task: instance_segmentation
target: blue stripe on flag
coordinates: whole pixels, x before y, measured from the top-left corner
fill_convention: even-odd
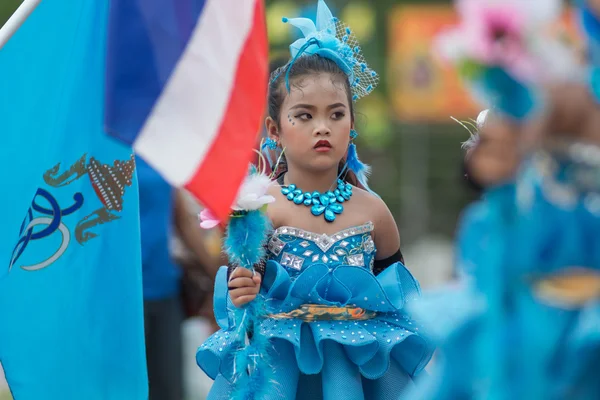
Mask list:
[[[110,12],[106,88],[106,127],[110,134],[129,143],[133,143],[181,56],[204,8],[205,0],[112,0]]]
[[[131,150],[103,133],[105,52],[108,5],[104,1],[80,0],[75,2],[44,0],[0,53],[0,129],[3,139],[0,154],[4,167],[0,177],[4,189],[0,201],[2,223],[0,229],[0,358],[14,397],[19,400],[106,400],[146,400],[148,391],[145,359],[137,182],[131,161]],[[15,262],[9,271],[11,257]]]

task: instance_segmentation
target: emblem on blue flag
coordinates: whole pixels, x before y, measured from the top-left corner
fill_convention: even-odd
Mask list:
[[[119,219],[119,214],[123,209],[123,199],[125,188],[132,185],[132,179],[135,168],[135,159],[133,154],[127,161],[116,160],[112,165],[103,164],[93,157],[88,158],[85,153],[81,158],[67,169],[61,172],[61,163],[46,171],[43,176],[44,182],[52,188],[57,189],[64,187],[75,181],[87,176],[97,197],[101,201],[102,206],[83,217],[75,226],[75,240],[81,245],[99,235],[91,229],[99,225]],[[61,237],[55,251],[50,254],[41,254],[38,262],[28,265],[21,265],[22,270],[35,271],[48,267],[59,259],[67,249],[72,239],[71,230],[68,226],[67,217],[84,207],[85,198],[81,192],[73,193],[71,202],[61,204],[51,192],[43,188],[38,188],[20,228],[18,241],[13,250],[9,266],[9,272],[26,250],[29,244],[33,241],[45,239],[59,233]]]

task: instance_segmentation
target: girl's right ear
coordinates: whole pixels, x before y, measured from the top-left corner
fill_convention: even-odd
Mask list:
[[[280,133],[277,124],[271,117],[267,117],[265,121],[265,125],[268,136],[270,138],[274,140],[279,143],[280,139]]]

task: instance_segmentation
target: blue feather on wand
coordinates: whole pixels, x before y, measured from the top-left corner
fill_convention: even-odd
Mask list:
[[[271,222],[265,212],[266,205],[275,200],[272,196],[267,195],[268,188],[272,183],[271,179],[263,173],[259,173],[252,167],[251,173],[243,184],[225,233],[224,250],[231,264],[254,271],[254,266],[266,257],[265,245],[272,228]],[[234,387],[230,400],[250,400],[263,398],[268,390],[272,374],[272,366],[270,360],[270,346],[269,339],[258,333],[261,321],[265,313],[265,298],[259,293],[255,299],[242,308],[234,308],[235,334],[243,345],[235,354],[233,383]]]

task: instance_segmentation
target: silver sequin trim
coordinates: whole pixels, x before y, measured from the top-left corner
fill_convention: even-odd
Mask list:
[[[375,245],[373,240],[372,237],[369,236],[365,242],[364,244],[364,248],[365,252],[369,253],[373,253],[375,250]]]
[[[349,237],[372,232],[374,228],[373,222],[369,222],[363,225],[346,229],[332,235],[320,234],[303,230],[298,228],[288,227],[286,226],[276,229],[270,241],[269,246],[275,239],[278,240],[276,236],[287,235],[292,236],[308,240],[313,242],[318,246],[321,251],[326,252],[336,243],[344,239]]]
[[[304,260],[303,258],[296,256],[286,252],[284,252],[282,256],[281,263],[281,265],[292,268],[297,270],[301,270]]]
[[[274,255],[278,256],[281,252],[285,246],[285,243],[279,239],[274,235],[273,235],[270,240],[268,244],[268,248]]]
[[[347,257],[347,259],[348,265],[353,266],[364,266],[364,258],[363,254],[357,254],[355,255],[351,255]]]

